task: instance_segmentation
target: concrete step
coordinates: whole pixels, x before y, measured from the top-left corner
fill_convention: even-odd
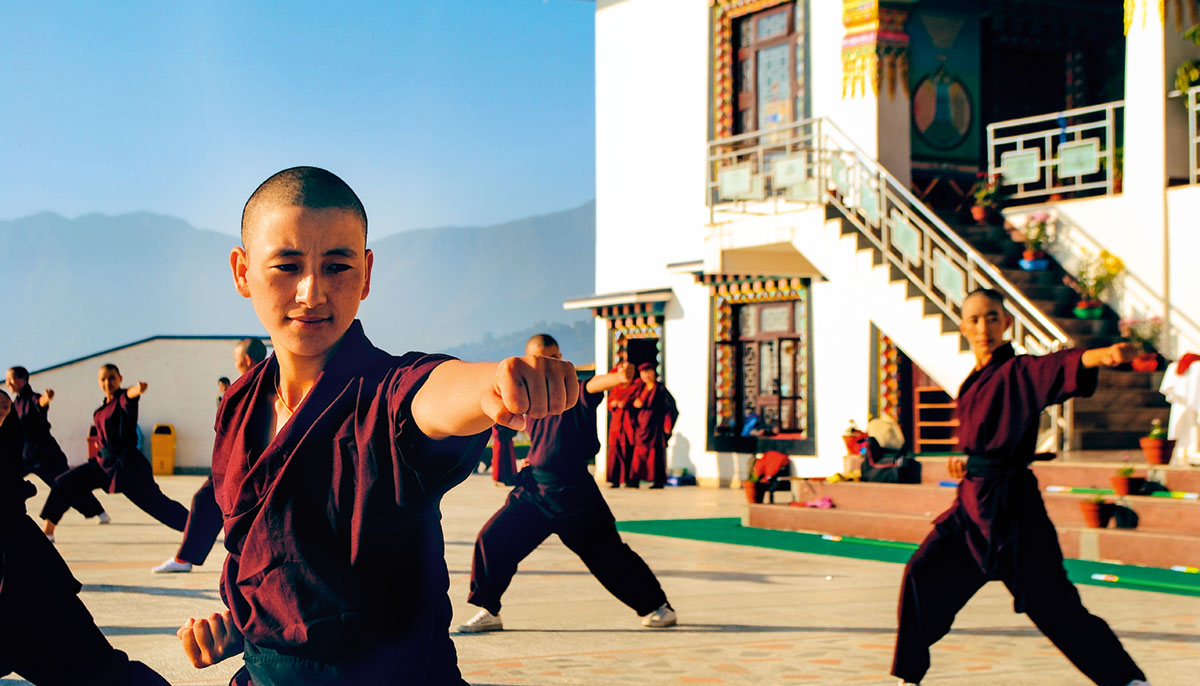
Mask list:
[[[853,482],[792,481],[796,499],[802,502],[824,496],[829,497],[837,508],[884,514],[901,514],[935,517],[953,504],[956,489],[942,486]],[[1200,501],[1141,496],[1106,497],[1133,510],[1139,517],[1138,530],[1164,533],[1186,533],[1200,536]],[[1080,494],[1043,492],[1048,483],[1041,483],[1042,493],[1048,513],[1056,526],[1073,527],[1086,527],[1079,504],[1091,496]],[[1107,469],[1103,482],[1094,483],[1095,487],[1110,488],[1108,478],[1115,470]]]
[[[747,526],[769,529],[798,531],[913,543],[920,543],[932,529],[930,518],[916,515],[876,513],[846,509],[822,509],[750,504],[745,519]],[[1200,536],[1137,530],[1098,529],[1071,527],[1056,527],[1063,554],[1069,558],[1157,567],[1170,567],[1174,565],[1200,566]]]
[[[1133,430],[1108,430],[1094,429],[1077,431],[1077,436],[1080,448],[1086,450],[1128,450],[1135,453],[1140,452],[1139,439],[1146,435],[1148,428]]]
[[[1162,484],[1169,490],[1189,492],[1200,492],[1200,467],[1151,466],[1146,464],[1139,448],[1131,451],[1110,451],[1103,454],[1113,456],[1110,461],[1085,462],[1077,459],[1070,459],[1070,455],[1080,455],[1080,452],[1063,454],[1066,458],[1035,462],[1032,468],[1041,488],[1051,485],[1088,488],[1107,488],[1111,486],[1109,479],[1124,462],[1121,458],[1126,457],[1135,468],[1134,476],[1145,477]],[[947,469],[948,457],[922,457],[922,484],[933,485],[950,478]],[[1090,459],[1097,459],[1098,453],[1088,452]]]
[[[1143,372],[1128,370],[1100,369],[1098,384],[1098,390],[1115,388],[1130,389],[1145,389],[1157,391],[1161,384],[1163,371]]]
[[[1140,431],[1143,435],[1148,431],[1154,419],[1159,419],[1165,425],[1169,418],[1170,408],[1148,408],[1131,406],[1121,409],[1106,409],[1091,411],[1081,411],[1077,409],[1075,413],[1075,427],[1077,432],[1090,433],[1094,431]]]
[[[1075,413],[1103,410],[1123,411],[1128,408],[1165,408],[1169,409],[1170,405],[1163,395],[1156,390],[1151,390],[1124,388],[1106,388],[1098,390],[1093,396],[1086,398],[1079,398],[1074,401]]]

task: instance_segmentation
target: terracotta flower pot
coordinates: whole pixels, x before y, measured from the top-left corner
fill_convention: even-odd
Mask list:
[[[1144,352],[1136,355],[1134,360],[1131,363],[1133,370],[1147,372],[1156,370],[1158,366],[1158,356],[1154,353]]]
[[[1081,501],[1080,506],[1084,521],[1086,525],[1091,528],[1102,528],[1102,519],[1101,514],[1104,503],[1100,503],[1089,501]]]
[[[758,494],[757,482],[748,481],[743,481],[743,486],[748,503],[752,504],[761,502],[761,495]]]
[[[1175,440],[1171,439],[1161,439],[1142,437],[1139,442],[1148,464],[1155,465],[1163,465],[1169,462],[1175,446]]]
[[[1119,496],[1126,496],[1131,494],[1135,494],[1140,492],[1145,481],[1144,477],[1127,477],[1119,476],[1111,476],[1110,480],[1115,494]]]
[[[979,205],[973,205],[970,209],[971,216],[974,221],[980,224],[987,224],[988,212],[987,208]]]

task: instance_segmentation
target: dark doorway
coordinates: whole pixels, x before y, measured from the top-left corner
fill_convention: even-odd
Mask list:
[[[659,353],[659,338],[640,338],[628,340],[626,351],[629,362],[636,366],[648,362],[660,368]]]

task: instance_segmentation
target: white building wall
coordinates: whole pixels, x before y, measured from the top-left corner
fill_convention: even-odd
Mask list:
[[[705,485],[727,485],[743,476],[746,456],[708,452],[707,433],[711,344],[709,292],[688,274],[673,274],[664,268],[669,263],[703,259],[712,247],[705,244],[709,218],[705,200],[707,142],[711,133],[711,8],[706,0],[598,0],[596,18],[596,156],[597,162],[596,293],[610,293],[671,286],[676,297],[665,310],[665,381],[678,402],[681,415],[669,452],[670,467],[687,467]],[[844,448],[839,434],[851,418],[864,422],[869,400],[869,319],[853,306],[855,289],[831,281],[813,287],[815,417],[818,455],[794,460],[798,474],[825,475],[841,469]],[[880,118],[876,95],[842,98],[841,41],[844,34],[841,3],[810,1],[811,100],[814,116],[830,117],[868,153],[905,161],[897,167],[898,177],[907,179],[908,140],[907,127],[907,98],[902,91],[883,105],[904,115]],[[604,326],[596,327],[596,360],[608,360],[608,332]],[[604,474],[604,450],[598,458],[597,475]],[[600,421],[603,442],[605,421],[602,411]]]
[[[139,402],[139,426],[145,439],[144,452],[150,457],[150,437],[155,424],[173,424],[177,436],[176,469],[202,471],[210,468],[218,392],[217,379],[223,376],[235,380],[238,376],[234,366],[233,349],[239,338],[159,338],[83,359],[61,367],[31,374],[30,382],[35,392],[50,388],[56,392],[49,414],[53,434],[74,466],[87,460],[87,438],[94,410],[104,401],[97,380],[99,367],[106,363],[115,364],[120,369],[125,387],[141,381],[148,383],[148,390]]]
[[[665,264],[699,258],[706,215],[704,195],[708,113],[709,8],[705,0],[599,0],[596,16],[596,293],[600,293],[667,286]],[[608,359],[603,349],[597,349],[597,360]]]

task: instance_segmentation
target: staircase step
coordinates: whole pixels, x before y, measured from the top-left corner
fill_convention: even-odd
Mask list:
[[[917,515],[931,518],[946,510],[954,501],[956,488],[930,485],[845,482],[832,483],[799,479],[792,479],[795,500],[803,502],[829,496],[836,508],[876,513]],[[1129,496],[1119,499],[1115,496],[1107,496],[1110,502],[1117,502],[1137,512],[1139,530],[1167,533],[1187,533],[1200,536],[1200,501],[1143,496]],[[1048,514],[1057,527],[1086,527],[1079,504],[1091,496],[1081,494],[1044,492],[1047,486],[1064,484],[1039,483]],[[1116,472],[1111,468],[1101,472],[1103,481],[1088,487],[1110,488],[1109,477]]]
[[[1075,412],[1075,427],[1076,431],[1090,432],[1098,430],[1105,431],[1137,431],[1145,434],[1149,429],[1153,420],[1158,419],[1165,424],[1169,418],[1170,408],[1150,408],[1129,406],[1116,411],[1108,410],[1081,411],[1077,408]]]
[[[1108,451],[1101,453],[1090,451],[1074,451],[1064,453],[1056,460],[1034,462],[1032,469],[1042,488],[1052,485],[1087,488],[1107,488],[1111,486],[1109,479],[1123,463],[1121,458],[1127,456],[1135,469],[1135,476],[1148,477],[1173,491],[1200,492],[1200,467],[1147,465],[1140,450],[1136,445],[1132,450]],[[919,457],[922,467],[922,484],[935,486],[938,482],[950,479],[947,469],[948,457]],[[1091,461],[1080,461],[1075,456],[1087,456]]]
[[[1018,268],[1005,268],[1002,272],[1006,279],[1019,289],[1032,285],[1047,286],[1055,286],[1062,285],[1062,277],[1057,273],[1049,270],[1037,271],[1028,271]]]
[[[1078,398],[1074,400],[1074,406],[1077,413],[1081,412],[1103,410],[1122,411],[1128,408],[1165,408],[1169,409],[1170,405],[1164,396],[1156,390],[1149,390],[1130,388],[1109,387],[1097,390],[1093,396],[1086,398]]]
[[[1148,372],[1143,372],[1128,370],[1118,370],[1102,368],[1099,373],[1098,390],[1115,388],[1130,389],[1145,389],[1157,391],[1161,384],[1164,372],[1160,371]]]
[[[1137,430],[1091,430],[1078,432],[1079,448],[1086,450],[1113,449],[1117,450],[1124,449],[1136,452],[1140,451],[1138,440],[1146,434],[1145,428]]]
[[[912,543],[920,543],[932,529],[930,519],[924,516],[857,511],[848,509],[822,509],[754,504],[748,506],[746,520],[747,526],[778,530],[799,531]],[[1057,531],[1065,557],[1076,559],[1085,559],[1164,568],[1176,565],[1200,566],[1200,536],[1137,530],[1097,529],[1058,526]]]

